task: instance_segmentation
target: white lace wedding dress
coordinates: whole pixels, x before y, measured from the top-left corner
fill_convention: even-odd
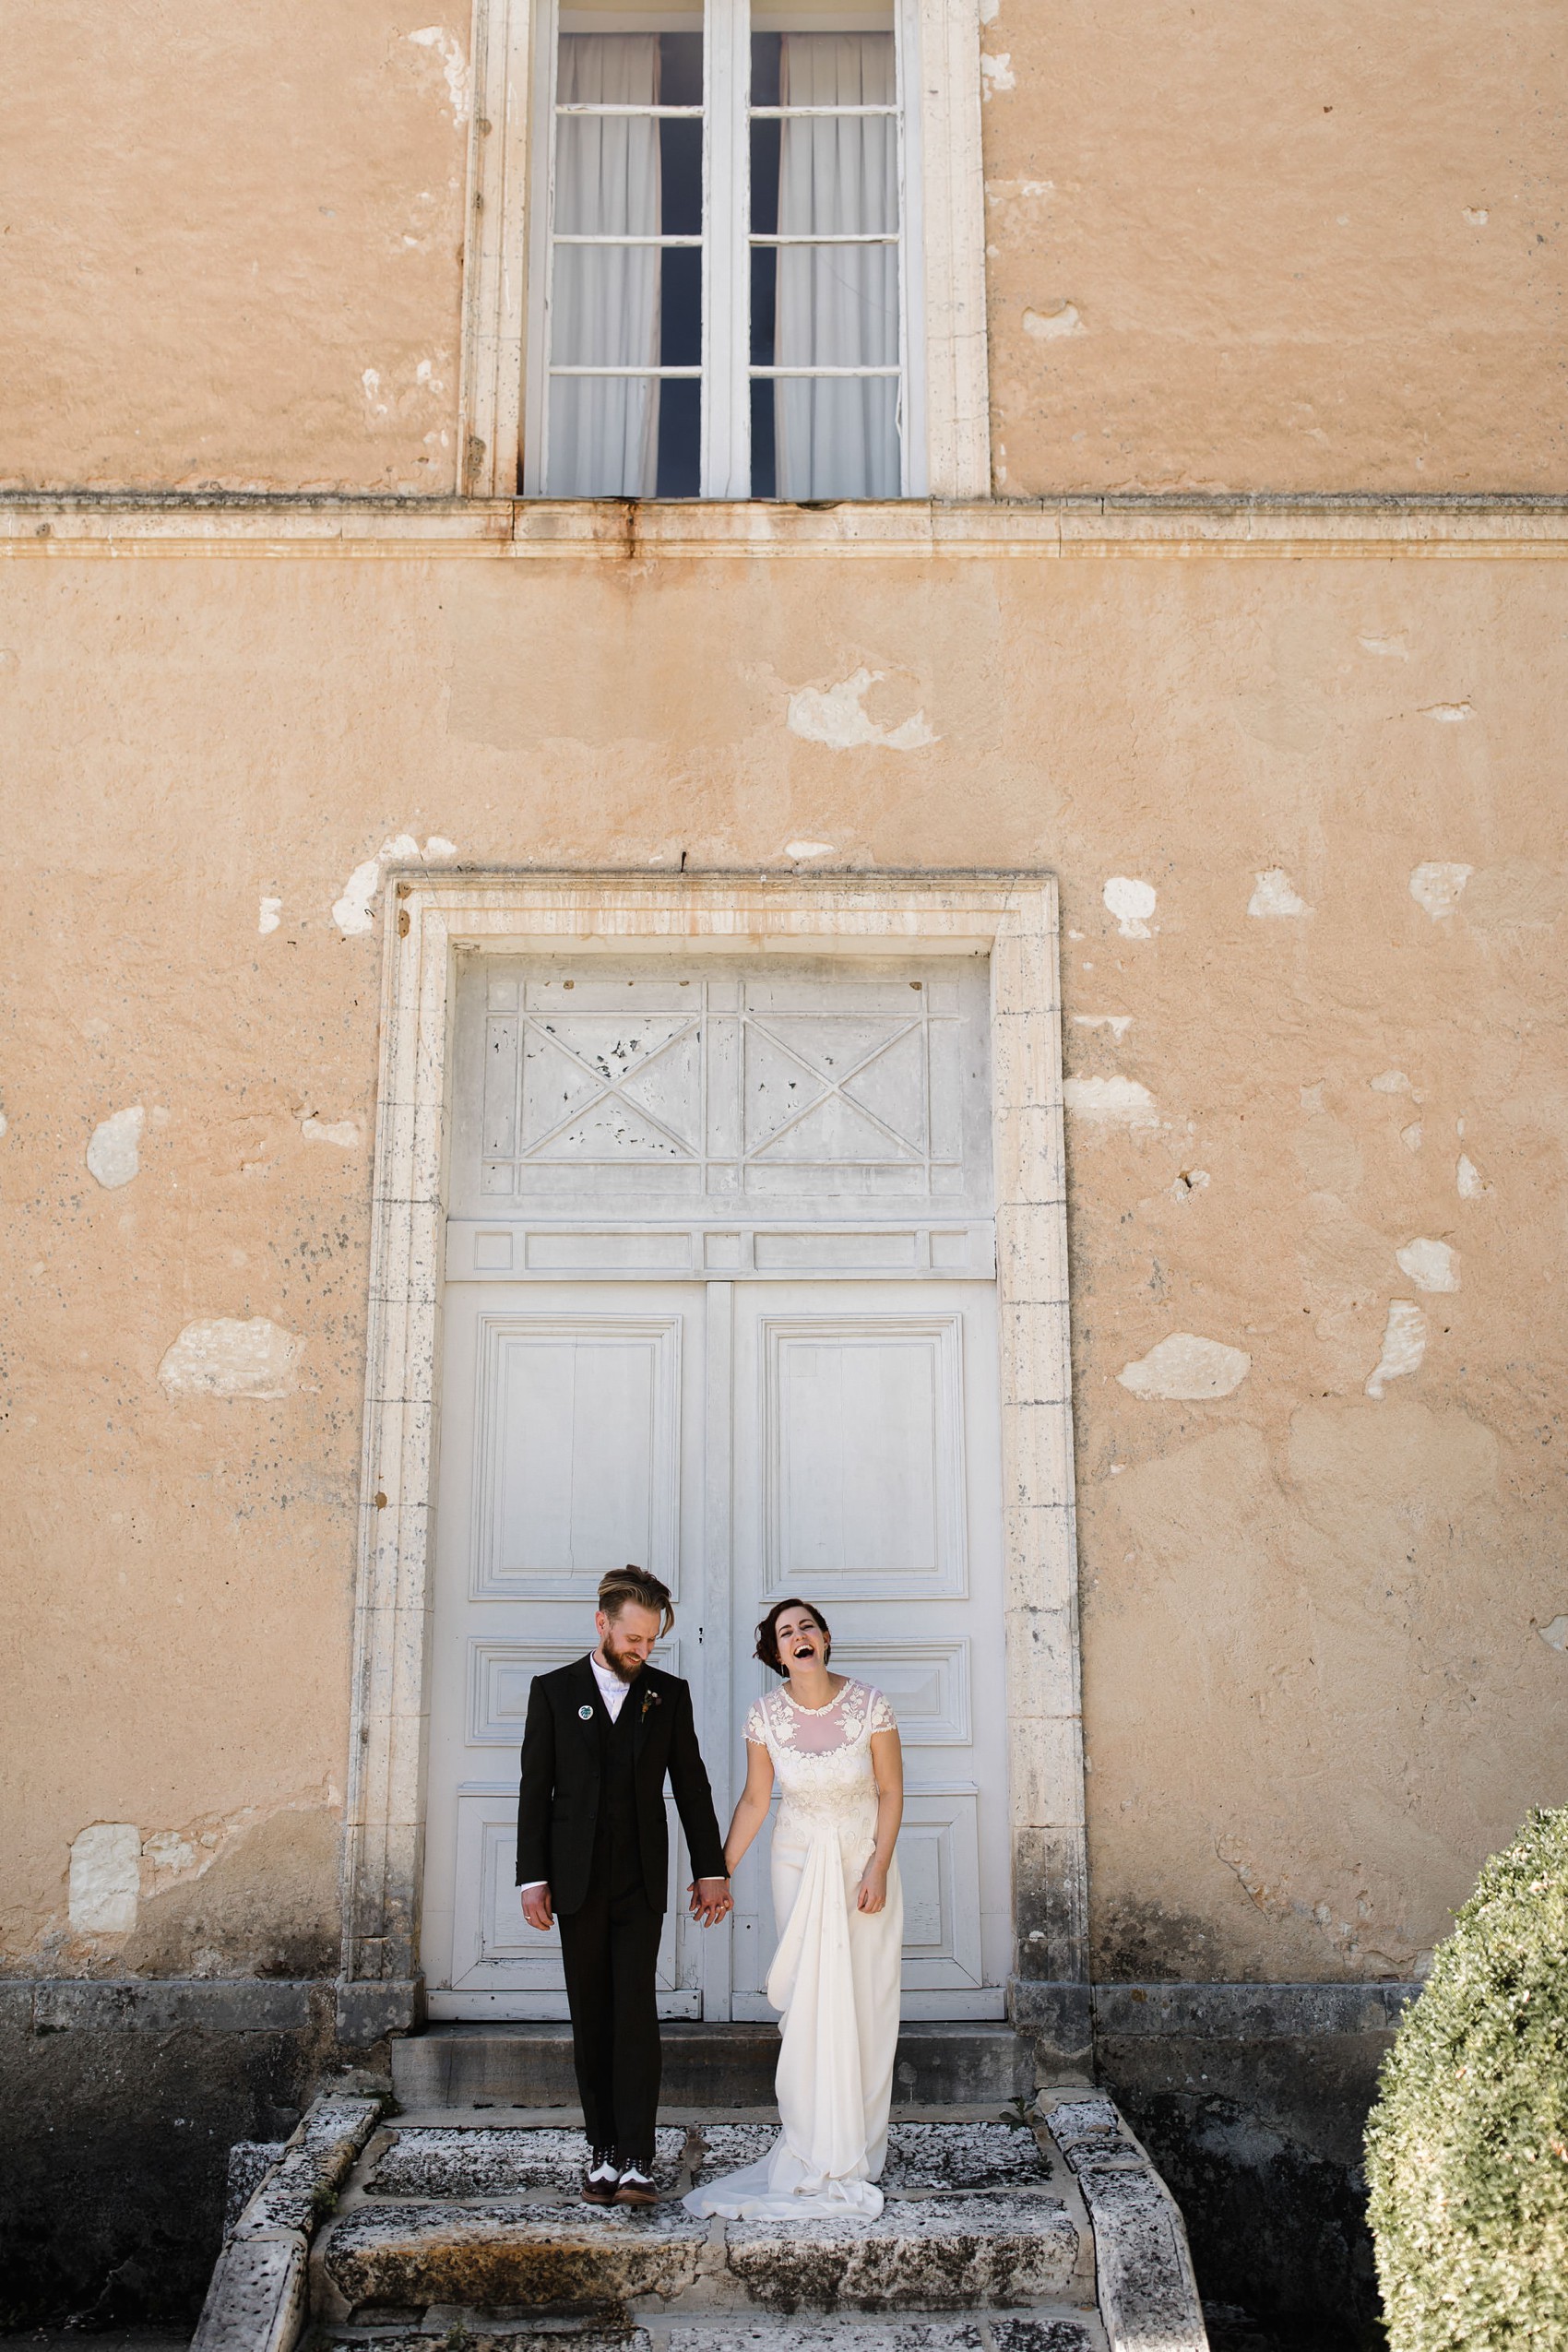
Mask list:
[[[772,1885],[778,1942],[766,1981],[767,1999],[783,2013],[776,2088],[782,2131],[766,2158],[694,2192],[683,2202],[694,2215],[786,2218],[819,2214],[876,2217],[884,2201],[876,2181],[884,2166],[899,2011],[903,1901],[896,1855],[889,1867],[885,1907],[875,1914],[854,1907],[859,1881],[874,1847],[877,1795],[870,1750],[872,1735],[897,1728],[894,1713],[880,1692],[849,1679],[827,1707],[805,1710],[781,1687],[753,1705],[745,1725],[745,1739],[768,1749],[781,1795],[772,1845]]]

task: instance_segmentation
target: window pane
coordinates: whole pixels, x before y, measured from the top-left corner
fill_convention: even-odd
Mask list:
[[[659,143],[661,188],[661,232],[668,236],[695,236],[702,233],[702,172],[703,125],[699,119],[661,120],[658,125]]]
[[[774,234],[778,226],[780,143],[783,126],[778,120],[754,120],[750,125],[751,162],[752,231],[754,234]]]
[[[660,358],[659,248],[649,246],[557,244],[554,254],[551,309],[551,365],[655,368]]]
[[[554,377],[550,382],[548,410],[548,455],[543,494],[554,497],[638,497],[651,495],[655,484],[661,389],[657,378],[598,379]]]
[[[895,232],[897,229],[897,145],[895,115],[791,119],[782,124],[778,206],[778,232],[790,235]],[[891,105],[896,99],[895,45],[889,33],[836,35],[790,34],[781,39],[781,101],[785,106]]]
[[[792,502],[830,499],[893,499],[901,495],[897,378],[780,380],[775,386],[776,496]]]
[[[558,116],[556,126],[554,228],[557,234],[653,234],[659,232],[660,208],[659,125],[649,117]],[[559,103],[654,104],[659,89],[659,40],[657,35],[564,35],[559,43]]]
[[[702,255],[699,248],[667,249],[661,255],[660,319],[659,360],[667,367],[699,367],[702,358]]]
[[[750,102],[754,106],[775,106],[779,103],[780,37],[778,33],[762,32],[752,35]]]
[[[769,366],[775,362],[778,248],[754,245],[751,253],[751,337],[750,363],[754,366]]]
[[[678,379],[662,385],[659,410],[657,479],[657,494],[662,498],[697,498],[700,494],[700,460],[701,385],[694,379]]]
[[[660,61],[660,104],[699,107],[703,102],[703,63],[704,41],[701,31],[663,33],[659,37]]]
[[[778,496],[775,448],[775,423],[776,392],[773,381],[754,379],[751,386],[751,410],[752,498],[767,501]]]

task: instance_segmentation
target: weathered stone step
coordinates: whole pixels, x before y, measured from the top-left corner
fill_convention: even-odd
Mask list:
[[[409,2111],[452,2109],[485,2103],[530,2108],[577,2104],[569,2025],[541,2022],[529,2024],[443,2023],[392,2043],[393,2088],[400,2107]],[[1035,2089],[1034,2064],[1029,2046],[1005,2024],[961,2023],[907,2024],[901,2028],[896,2061],[896,2099],[906,2107],[1004,2102]],[[671,2022],[662,2026],[664,2106],[713,2109],[771,2106],[779,2042],[775,2025]]]
[[[349,2327],[317,2331],[313,2352],[424,2352],[432,2341],[461,2344],[463,2352],[1107,2352],[1107,2337],[1096,2313],[1059,2303],[1020,2311],[975,2311],[957,2316],[904,2315],[885,2319],[863,2315],[681,2317],[615,2323],[542,2320],[535,2313],[505,2319],[457,2307],[434,2307],[417,2324],[398,2329]]]
[[[581,2135],[556,2129],[391,2125],[373,2142],[341,2211],[318,2238],[312,2261],[318,2318],[374,2322],[381,2312],[418,2313],[434,2305],[587,2314],[679,2309],[697,2312],[932,2312],[1093,2301],[1093,2246],[1087,2217],[1069,2169],[1031,2132],[995,2119],[895,2123],[890,2135],[884,2214],[873,2223],[847,2218],[725,2221],[693,2218],[679,2201],[685,2188],[755,2159],[773,2136],[766,2124],[661,2129],[656,2169],[664,2202],[647,2211],[590,2208],[576,2196]]]

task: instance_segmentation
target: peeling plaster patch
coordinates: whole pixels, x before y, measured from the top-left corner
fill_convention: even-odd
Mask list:
[[[68,1884],[68,1917],[71,1927],[85,1933],[129,1933],[137,1924],[139,1892],[139,1863],[142,1841],[140,1829],[133,1824],[99,1823],[81,1831],[71,1845]]]
[[[1372,657],[1409,659],[1409,649],[1407,640],[1402,636],[1382,637],[1363,635],[1358,639],[1361,649]]]
[[[786,724],[797,736],[840,750],[872,745],[902,752],[927,747],[938,742],[921,709],[891,730],[879,726],[863,707],[865,695],[885,673],[861,668],[846,680],[825,689],[804,688],[790,696]]]
[[[1180,1171],[1170,1188],[1170,1194],[1180,1201],[1186,1201],[1198,1192],[1207,1189],[1212,1182],[1209,1172],[1201,1169]]]
[[[1325,1082],[1319,1081],[1310,1085],[1302,1085],[1300,1089],[1300,1106],[1303,1112],[1315,1116],[1325,1115]]]
[[[1421,864],[1412,871],[1409,881],[1410,895],[1433,921],[1442,920],[1452,913],[1474,871],[1473,866],[1459,862],[1433,861]]]
[[[1151,936],[1150,920],[1154,914],[1158,900],[1155,888],[1144,880],[1123,876],[1113,876],[1107,880],[1102,889],[1102,901],[1109,912],[1116,918],[1121,936],[1132,939],[1146,939]]]
[[[1410,1123],[1401,1130],[1401,1140],[1407,1148],[1413,1153],[1420,1150],[1423,1139],[1423,1127],[1420,1121]]]
[[[387,838],[375,857],[357,865],[346,882],[342,896],[333,904],[332,916],[344,936],[366,933],[374,930],[374,906],[386,867],[393,862],[436,861],[457,855],[456,846],[442,837],[432,836],[426,840],[422,853],[413,836],[401,835]]]
[[[142,1856],[155,1871],[169,1874],[186,1874],[196,1869],[202,1858],[188,1837],[176,1831],[165,1831],[150,1834],[142,1846]]]
[[[1276,868],[1257,873],[1255,878],[1256,885],[1249,902],[1247,911],[1250,917],[1261,919],[1299,917],[1312,914],[1314,910],[1297,893],[1284,870]]]
[[[1071,1016],[1074,1025],[1090,1028],[1106,1028],[1111,1030],[1118,1043],[1133,1024],[1133,1016],[1120,1016],[1078,1014]]]
[[[381,399],[381,378],[378,371],[368,366],[362,373],[361,380],[367,410],[372,415],[387,416],[390,412],[388,405]]]
[[[1371,1089],[1381,1093],[1391,1094],[1411,1091],[1410,1082],[1404,1072],[1397,1070],[1388,1070],[1368,1081]]]
[[[1488,209],[1484,208],[1462,208],[1464,220],[1473,228],[1487,225],[1490,217]]]
[[[987,25],[995,21],[1000,12],[1000,0],[979,0],[979,16],[981,25]]]
[[[1016,77],[1011,67],[1010,53],[1000,53],[993,54],[982,54],[980,61],[982,78],[982,96],[988,101],[995,92],[1010,92],[1016,89]]]
[[[1540,1638],[1559,1653],[1568,1653],[1568,1616],[1559,1615],[1547,1624],[1538,1627]]]
[[[411,44],[435,50],[442,59],[455,120],[459,123],[467,122],[469,109],[469,77],[462,45],[456,36],[440,25],[423,28],[409,33],[406,38]]]
[[[0,1139],[8,1132],[9,1122],[3,1111],[0,1111]]]
[[[1438,703],[1422,708],[1420,714],[1441,723],[1461,723],[1474,717],[1473,707],[1467,699],[1457,703]]]
[[[137,1103],[113,1114],[96,1127],[87,1147],[86,1161],[89,1172],[104,1189],[115,1189],[132,1182],[139,1172],[139,1146],[145,1124],[145,1108]]]
[[[790,841],[785,845],[784,854],[792,861],[801,861],[837,854],[836,845],[828,843],[807,840]]]
[[[1151,1128],[1158,1125],[1156,1100],[1140,1082],[1123,1076],[1067,1077],[1063,1086],[1064,1108],[1079,1116],[1109,1123],[1123,1124],[1130,1128]]]
[[[328,1123],[311,1113],[302,1120],[301,1131],[304,1139],[327,1144],[347,1150],[356,1149],[362,1140],[362,1130],[360,1123],[352,1118]]]
[[[266,1318],[244,1320],[223,1318],[194,1321],[186,1324],[163,1356],[157,1377],[171,1398],[194,1396],[268,1399],[285,1396],[297,1386],[296,1369],[303,1341]]]
[[[1087,330],[1075,305],[1064,301],[1053,309],[1043,313],[1026,308],[1022,315],[1022,324],[1027,334],[1038,340],[1056,339],[1087,334]]]
[[[1491,1192],[1491,1185],[1483,1180],[1475,1165],[1467,1155],[1461,1154],[1457,1159],[1455,1170],[1456,1189],[1461,1199],[1473,1199],[1484,1196]]]
[[[1402,1270],[1417,1288],[1427,1293],[1457,1291],[1461,1286],[1455,1253],[1450,1245],[1432,1239],[1416,1238],[1396,1253],[1396,1261]]]
[[[1175,1333],[1160,1342],[1143,1358],[1127,1364],[1117,1376],[1119,1383],[1141,1397],[1182,1401],[1194,1401],[1222,1397],[1234,1392],[1250,1372],[1251,1358],[1247,1353],[1224,1343],[1185,1333]]]
[[[279,929],[282,903],[281,897],[263,896],[259,901],[258,922],[257,928],[259,935],[267,935]]]
[[[1421,1365],[1426,1348],[1428,1325],[1423,1311],[1412,1301],[1396,1300],[1389,1305],[1379,1362],[1366,1384],[1366,1394],[1374,1399],[1382,1399],[1387,1380],[1413,1373]]]

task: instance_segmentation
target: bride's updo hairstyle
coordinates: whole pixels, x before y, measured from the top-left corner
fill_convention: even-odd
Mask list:
[[[777,1623],[781,1615],[792,1610],[803,1610],[809,1614],[825,1637],[826,1657],[830,1660],[832,1638],[826,1621],[815,1606],[797,1598],[779,1600],[757,1626],[754,1656],[781,1677],[787,1677],[789,1669],[780,1656],[777,1635]]]

